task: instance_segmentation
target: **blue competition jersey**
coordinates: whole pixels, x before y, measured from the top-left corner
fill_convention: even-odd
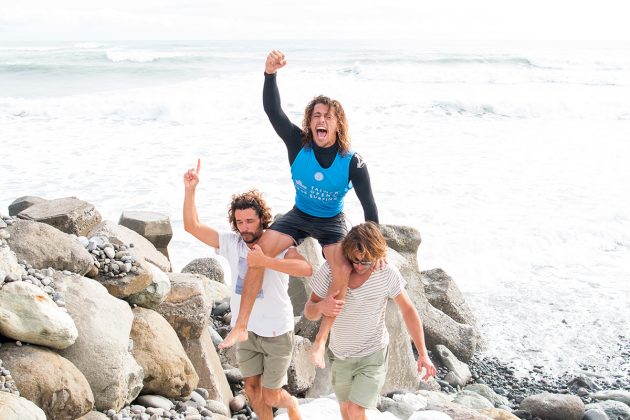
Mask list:
[[[291,166],[291,172],[296,192],[295,204],[298,209],[312,216],[319,217],[333,217],[343,211],[343,200],[346,194],[352,187],[349,177],[349,164],[355,152],[351,152],[344,156],[338,154],[329,168],[322,168],[316,158],[312,148],[302,148]]]

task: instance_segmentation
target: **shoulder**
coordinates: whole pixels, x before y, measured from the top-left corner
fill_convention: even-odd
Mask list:
[[[242,241],[241,236],[233,232],[228,232],[224,231],[219,233],[219,249],[224,252],[229,251],[235,249],[239,246]]]

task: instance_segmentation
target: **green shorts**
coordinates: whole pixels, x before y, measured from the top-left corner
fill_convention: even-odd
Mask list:
[[[253,376],[262,375],[262,386],[269,389],[276,389],[280,388],[287,383],[287,371],[290,364],[293,350],[294,334],[292,330],[282,335],[274,337],[262,337],[248,330],[248,340],[238,343],[237,348],[236,355],[242,375],[246,378]]]
[[[379,393],[385,382],[387,370],[387,363],[388,347],[384,348],[364,357],[352,357],[344,359],[340,359],[335,357],[329,349],[328,354],[331,363],[332,381],[332,385],[337,399],[340,403],[348,400],[366,409],[372,409],[376,408]]]

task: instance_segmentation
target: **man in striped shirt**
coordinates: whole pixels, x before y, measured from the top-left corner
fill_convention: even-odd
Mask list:
[[[340,405],[343,420],[365,420],[365,409],[375,408],[379,392],[385,382],[389,337],[385,324],[385,312],[388,299],[393,299],[398,306],[408,331],[418,351],[417,372],[424,371],[423,380],[436,375],[436,370],[428,355],[424,340],[424,332],[420,318],[404,288],[406,283],[397,268],[389,265],[382,269],[375,269],[375,263],[385,257],[387,245],[377,225],[370,221],[353,227],[342,242],[342,250],[344,255],[353,266],[344,301],[334,299],[334,294],[328,297],[328,291],[332,281],[332,274],[327,262],[322,265],[310,283],[313,291],[303,313],[308,319],[316,320],[323,316],[337,316],[332,329],[328,355],[331,361],[332,385]]]

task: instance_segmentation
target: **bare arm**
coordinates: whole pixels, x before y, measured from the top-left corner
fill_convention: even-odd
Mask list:
[[[198,216],[195,201],[195,197],[196,187],[199,182],[200,161],[198,158],[197,169],[191,168],[184,175],[185,197],[184,196],[183,214],[184,230],[198,239],[207,244],[215,248],[219,248],[219,235],[216,230],[200,222]]]
[[[266,256],[258,245],[254,245],[248,255],[248,266],[251,268],[265,268],[284,273],[292,276],[307,277],[312,275],[312,268],[310,264],[295,248],[289,248],[286,253],[284,259],[280,259],[268,256]]]
[[[395,301],[399,308],[405,324],[418,352],[418,359],[417,363],[419,373],[423,368],[427,370],[422,380],[426,380],[431,376],[436,376],[436,370],[428,355],[425,343],[423,326],[417,311],[410,300],[406,291],[404,289],[400,294],[395,297]]]

